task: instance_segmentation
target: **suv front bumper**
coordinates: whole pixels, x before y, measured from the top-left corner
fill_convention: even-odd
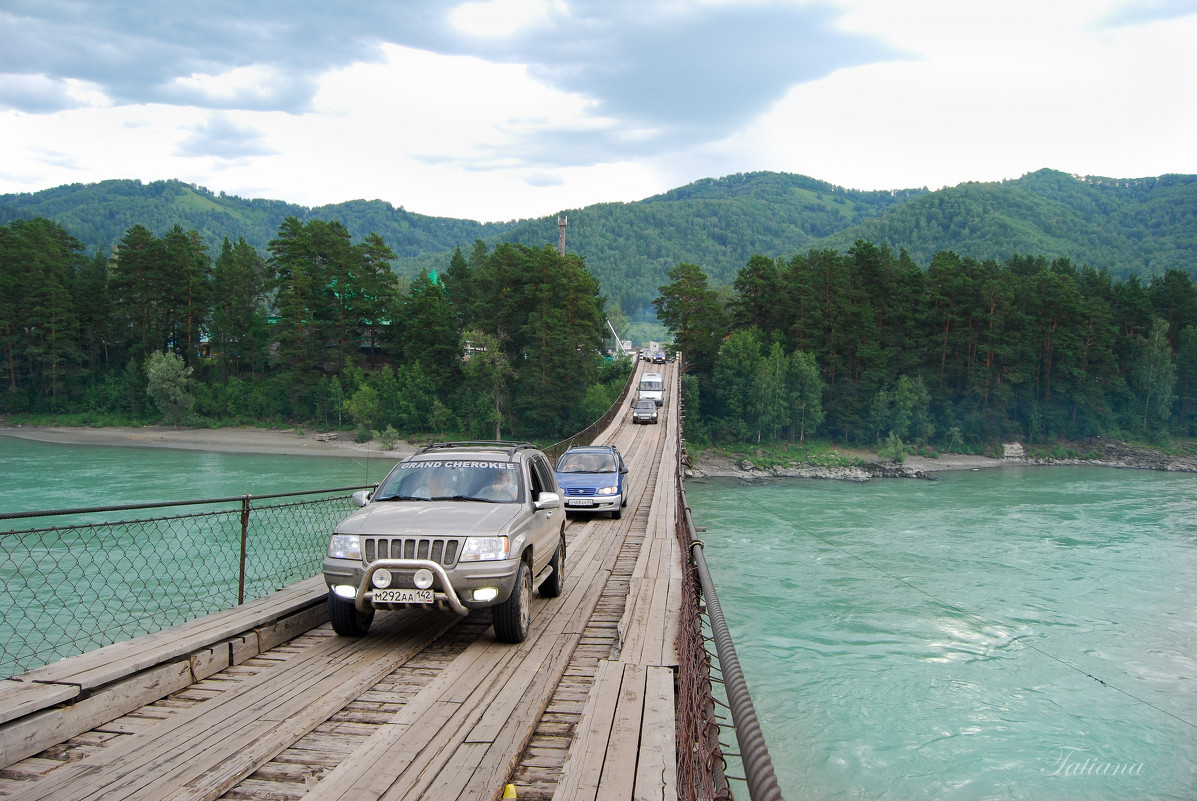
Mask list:
[[[415,588],[413,576],[419,569],[427,569],[435,576],[432,588],[435,606],[452,610],[463,617],[470,609],[490,607],[507,600],[514,588],[521,559],[458,563],[449,569],[435,561],[415,559],[381,559],[364,566],[360,561],[324,557],[323,574],[330,591],[342,597],[349,597],[337,591],[337,587],[352,587],[354,604],[360,611],[430,605],[421,603],[375,603],[373,579],[375,573],[386,570],[392,573],[392,588]],[[495,590],[494,598],[483,601],[475,600],[475,591]]]

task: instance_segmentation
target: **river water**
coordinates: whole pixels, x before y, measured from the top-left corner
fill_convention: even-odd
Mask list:
[[[698,524],[706,527],[705,550],[783,790],[788,799],[1194,799],[1197,795],[1197,483],[1193,476],[1096,468],[1008,468],[941,474],[938,481],[877,480],[866,483],[790,480],[751,485],[717,480],[687,483],[688,498]],[[243,455],[154,449],[51,445],[0,436],[0,512],[218,497],[362,485],[378,481],[395,461],[365,458]]]
[[[687,494],[696,522],[706,527],[704,548],[786,798],[1001,799],[1194,799],[1197,791],[1197,482],[1192,476],[1084,467],[1006,468],[942,474],[938,481],[876,480],[866,483],[790,480],[748,486],[731,480],[687,483]]]

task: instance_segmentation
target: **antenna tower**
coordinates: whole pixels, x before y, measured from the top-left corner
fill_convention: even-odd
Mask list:
[[[566,251],[566,229],[568,221],[568,217],[559,214],[558,218],[559,238],[559,250],[561,255],[564,256]]]

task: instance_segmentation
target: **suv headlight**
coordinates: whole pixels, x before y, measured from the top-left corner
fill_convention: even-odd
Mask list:
[[[361,541],[358,535],[335,534],[331,537],[327,552],[328,557],[333,558],[358,560],[362,559]]]
[[[467,537],[458,559],[462,562],[497,560],[507,559],[509,545],[507,536],[494,536],[490,537]]]
[[[609,486],[597,489],[596,494],[602,496],[608,496],[618,494],[618,488],[614,486]]]

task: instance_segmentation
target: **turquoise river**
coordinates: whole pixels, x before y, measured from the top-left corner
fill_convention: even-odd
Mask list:
[[[1197,477],[1183,475],[1081,467],[1006,468],[941,474],[937,481],[877,480],[865,483],[790,480],[748,485],[726,479],[687,483],[689,502],[703,533],[706,552],[784,793],[790,799],[1197,799]],[[367,484],[378,480],[394,461],[43,444],[0,436],[0,512],[217,497]]]
[[[711,569],[787,799],[1197,799],[1197,477],[1094,467],[1005,468],[940,474],[937,481],[894,479],[857,483],[793,480],[747,486],[729,480],[687,483],[688,500],[703,535]]]

